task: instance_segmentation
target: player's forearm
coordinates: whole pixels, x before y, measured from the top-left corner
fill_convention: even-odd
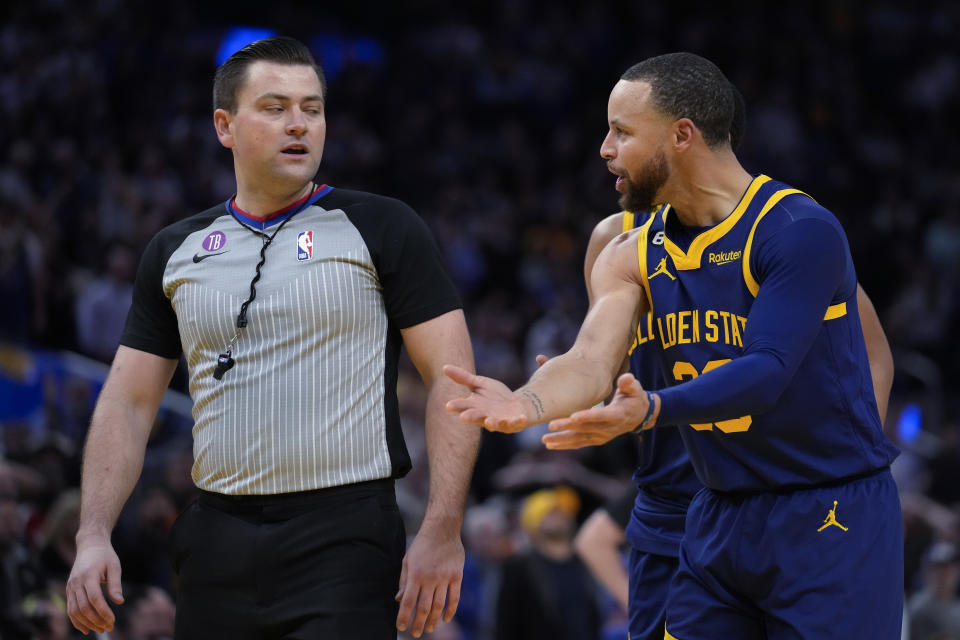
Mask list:
[[[84,451],[81,492],[81,516],[77,540],[78,546],[108,540],[122,508],[132,491],[141,473],[147,439],[156,411],[138,408],[122,401],[101,397],[94,414]]]
[[[459,387],[447,378],[440,376],[434,383],[428,393],[425,424],[427,452],[430,475],[428,502],[423,525],[442,527],[458,534],[461,527],[467,495],[474,465],[479,447],[481,430],[473,425],[464,424],[445,409],[446,402],[460,394]]]
[[[554,419],[567,417],[577,411],[588,408],[604,400],[609,395],[613,382],[614,371],[608,369],[602,361],[588,357],[578,350],[573,349],[566,353],[550,360],[537,370],[527,383],[515,391],[516,395],[525,401],[531,424],[543,423]]]
[[[660,409],[656,425],[679,425],[721,421],[747,415],[763,413],[772,409],[791,379],[791,372],[774,356],[763,353],[754,353],[733,360],[716,369],[687,382],[657,391],[660,401]]]

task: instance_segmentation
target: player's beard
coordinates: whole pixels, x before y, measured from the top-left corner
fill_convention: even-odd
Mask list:
[[[671,175],[665,153],[661,149],[648,161],[639,174],[637,181],[624,177],[626,189],[619,200],[620,206],[627,211],[636,212],[651,211],[655,205],[662,204],[656,201],[657,193]]]

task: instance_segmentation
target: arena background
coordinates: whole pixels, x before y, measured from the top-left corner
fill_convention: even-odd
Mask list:
[[[612,178],[599,158],[608,92],[624,69],[646,56],[685,49],[713,59],[746,96],[747,129],[740,155],[745,166],[802,188],[835,213],[847,230],[860,281],[874,302],[892,346],[897,368],[886,431],[904,449],[894,468],[905,506],[907,596],[931,586],[936,566],[956,567],[957,543],[960,487],[958,295],[960,291],[960,5],[953,2],[745,2],[606,2],[567,7],[539,0],[450,3],[206,3],[39,0],[0,6],[0,321],[0,552],[5,564],[25,556],[39,558],[46,580],[24,601],[5,595],[0,609],[53,628],[44,638],[68,637],[56,605],[69,564],[75,522],[80,450],[90,414],[125,317],[135,265],[146,242],[162,226],[230,197],[234,189],[230,157],[213,136],[210,101],[212,75],[224,47],[257,33],[290,34],[308,43],[329,75],[328,134],[320,178],[328,184],[383,193],[407,201],[428,221],[464,299],[479,371],[517,385],[532,370],[536,353],[555,354],[570,344],[586,307],[581,264],[590,229],[618,206]],[[637,452],[628,438],[578,454],[545,453],[534,432],[520,437],[484,436],[467,523],[468,572],[460,615],[434,637],[488,639],[497,565],[525,545],[516,516],[520,500],[533,489],[564,483],[577,489],[582,501],[579,520],[626,485]],[[180,508],[190,500],[189,402],[181,369],[156,424],[141,482],[121,518],[115,538],[129,583],[172,590],[163,535]],[[402,508],[413,532],[422,511],[426,485],[419,381],[409,362],[400,383],[407,438],[418,465],[400,487]],[[604,613],[603,637],[623,637],[623,613],[598,593]]]

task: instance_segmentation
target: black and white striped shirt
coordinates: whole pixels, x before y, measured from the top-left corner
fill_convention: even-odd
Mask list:
[[[200,489],[227,494],[274,494],[308,490],[404,475],[411,466],[400,428],[396,386],[401,330],[460,307],[460,302],[427,227],[411,208],[399,201],[368,193],[322,187],[307,198],[263,220],[248,217],[229,202],[176,223],[159,232],[146,249],[138,271],[134,297],[120,344],[168,358],[186,357],[194,409],[194,481]],[[218,359],[236,332],[235,321],[242,303],[247,299],[264,239],[280,229],[266,251],[266,262],[247,313],[248,322],[231,352],[237,363],[218,382],[212,375]]]

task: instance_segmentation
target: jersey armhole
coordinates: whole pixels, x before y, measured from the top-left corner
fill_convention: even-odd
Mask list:
[[[742,261],[742,270],[745,283],[752,296],[756,297],[759,290],[759,284],[755,278],[750,265],[751,250],[755,232],[760,222],[766,214],[784,198],[794,194],[800,194],[810,198],[808,194],[796,189],[784,189],[774,193],[766,203],[756,218],[750,231],[745,246]],[[842,317],[847,314],[847,301],[828,306],[823,321],[828,321]]]
[[[759,290],[759,284],[753,274],[750,265],[750,261],[752,245],[756,230],[760,222],[769,211],[784,198],[789,195],[804,193],[796,189],[784,189],[774,193],[767,201],[755,219],[747,238],[742,259],[742,271],[745,284],[752,296],[755,298]]]

